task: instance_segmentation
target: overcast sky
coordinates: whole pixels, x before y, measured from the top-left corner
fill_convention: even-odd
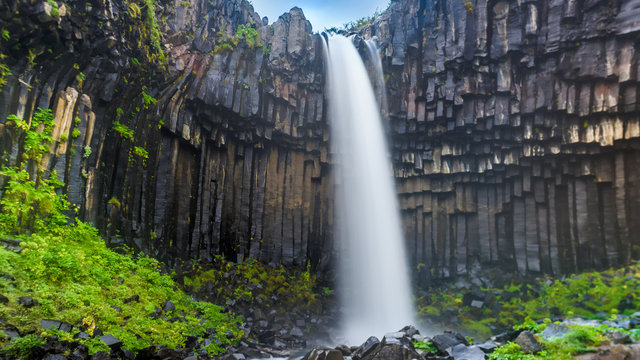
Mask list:
[[[390,0],[251,0],[255,11],[262,17],[267,16],[271,25],[281,15],[289,10],[296,5],[302,9],[307,19],[312,23],[314,33],[326,29],[334,26],[340,27],[349,22],[367,16],[371,16],[377,9],[381,11],[385,10]]]

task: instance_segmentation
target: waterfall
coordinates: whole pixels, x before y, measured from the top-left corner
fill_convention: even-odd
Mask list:
[[[344,337],[351,343],[359,343],[372,335],[381,336],[388,332],[396,331],[413,322],[410,285],[391,164],[379,109],[366,69],[359,54],[349,39],[342,36],[334,36],[328,39],[328,49],[325,48],[330,125],[333,144],[335,150],[337,238],[340,243],[340,300],[344,310],[343,325]]]
[[[382,63],[376,43],[374,39],[367,39],[366,44],[369,57],[374,69],[374,76],[372,80],[375,94],[379,104],[379,108],[385,124],[387,124],[388,112],[388,104]]]

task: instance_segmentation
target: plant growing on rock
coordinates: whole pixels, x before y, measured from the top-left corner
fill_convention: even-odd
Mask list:
[[[232,344],[237,344],[242,335],[240,319],[217,305],[196,301],[177,288],[170,276],[161,272],[159,261],[143,255],[120,254],[108,249],[94,227],[77,219],[72,224],[67,215],[71,208],[65,197],[55,192],[62,185],[53,171],[47,179],[40,171],[33,175],[26,168],[28,164],[36,164],[50,150],[52,122],[52,112],[40,109],[29,123],[14,115],[11,120],[17,128],[24,132],[25,154],[23,162],[14,168],[3,167],[0,174],[8,179],[0,205],[0,238],[9,237],[20,241],[21,250],[16,252],[0,247],[0,283],[0,291],[7,301],[0,301],[0,322],[15,326],[23,336],[8,342],[4,337],[0,338],[0,347],[5,346],[0,357],[29,359],[33,348],[43,343],[42,337],[55,335],[60,340],[70,340],[82,330],[90,337],[78,341],[89,347],[90,354],[109,349],[99,336],[93,337],[93,330],[98,328],[122,341],[124,347],[134,351],[153,345],[162,345],[174,348],[184,346],[189,337],[195,337],[202,345],[209,336],[206,329],[214,329],[215,341],[210,341],[205,347],[209,355],[216,355]],[[66,331],[38,327],[42,319],[56,319],[69,325]],[[119,202],[114,198],[108,202],[119,207]]]

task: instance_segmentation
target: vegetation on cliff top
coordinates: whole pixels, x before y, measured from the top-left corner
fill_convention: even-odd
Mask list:
[[[16,251],[0,247],[0,322],[15,327],[24,337],[9,341],[6,333],[0,330],[0,347],[4,347],[5,355],[16,358],[28,358],[31,349],[42,343],[40,336],[56,335],[60,340],[70,340],[81,331],[89,335],[86,339],[75,339],[89,346],[91,353],[108,349],[98,335],[110,334],[121,340],[125,348],[135,351],[151,345],[163,345],[173,348],[183,346],[188,337],[211,340],[204,348],[211,354],[219,353],[227,346],[237,343],[242,335],[240,318],[211,303],[195,301],[178,288],[170,276],[161,272],[158,261],[143,255],[135,256],[125,250],[123,255],[108,249],[94,227],[81,221],[69,219],[74,212],[64,195],[57,194],[62,185],[54,172],[48,174],[40,165],[41,160],[51,149],[53,124],[51,111],[39,109],[29,123],[14,115],[9,122],[23,138],[23,156],[19,166],[3,167],[0,176],[6,183],[0,205],[0,239],[16,239],[20,242],[20,250]],[[74,326],[70,332],[40,328],[40,321],[44,319],[62,321]],[[3,240],[14,244],[15,240]]]

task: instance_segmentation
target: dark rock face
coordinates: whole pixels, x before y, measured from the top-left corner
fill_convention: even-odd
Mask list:
[[[246,257],[289,265],[310,264],[321,272],[331,267],[333,202],[320,36],[313,34],[300,9],[293,9],[269,26],[243,1],[157,0],[157,15],[168,19],[161,27],[169,60],[161,75],[145,77],[132,59],[140,55],[129,45],[137,42],[127,30],[127,8],[123,0],[93,3],[69,1],[57,17],[41,2],[0,0],[0,26],[12,34],[2,49],[12,73],[0,94],[0,151],[7,153],[3,163],[14,166],[20,157],[20,134],[5,121],[10,113],[29,119],[38,107],[53,109],[56,125],[52,155],[44,159],[47,170],[56,170],[72,203],[80,206],[79,218],[93,222],[115,245],[124,243],[174,265],[177,258],[208,258],[221,253],[231,260]],[[470,2],[401,0],[392,2],[387,13],[359,30],[362,36],[377,36],[383,50],[389,98],[391,141],[411,263],[423,282],[436,281],[493,267],[522,274],[564,273],[625,263],[640,256],[640,222],[640,175],[638,97],[638,1],[593,2],[547,0],[532,2],[474,0]],[[264,48],[241,43],[227,50],[215,50],[242,25],[255,26]],[[114,129],[115,120],[135,130],[134,140],[123,139]],[[142,92],[158,99],[156,105],[144,105]],[[136,146],[149,152],[146,160],[136,154]]]
[[[393,152],[402,211],[412,265],[424,264],[419,276],[424,283],[495,267],[518,274],[564,273],[621,264],[640,256],[637,237],[640,196],[638,192],[640,120],[638,110],[638,1],[594,2],[544,0],[531,2],[473,0],[468,7],[461,1],[425,1],[410,0],[392,2],[389,11],[359,31],[366,37],[377,36],[381,45],[389,95]]]
[[[55,124],[53,154],[44,160],[46,170],[56,170],[72,203],[80,206],[80,219],[93,222],[116,245],[125,243],[172,264],[179,258],[208,258],[221,253],[231,260],[249,256],[267,262],[303,265],[309,260],[316,269],[322,253],[331,253],[332,206],[323,97],[322,62],[318,39],[300,9],[293,9],[270,26],[264,25],[247,1],[238,0],[186,1],[157,0],[157,18],[167,17],[161,29],[169,58],[167,68],[145,78],[145,68],[135,64],[145,56],[135,49],[136,38],[126,30],[136,20],[129,17],[125,2],[118,0],[93,4],[73,1],[66,4],[68,11],[55,18],[30,1],[0,1],[0,26],[12,34],[2,51],[8,56],[5,62],[12,71],[0,95],[0,150],[7,152],[4,164],[17,164],[20,153],[20,134],[5,122],[9,113],[29,119],[38,107],[53,109]],[[231,39],[239,25],[255,26],[263,46],[251,47],[242,41],[221,52],[214,48]],[[135,131],[133,141],[121,137],[114,129],[115,120]],[[142,92],[157,99],[157,105],[144,104]],[[147,160],[136,154],[136,145],[148,153]],[[29,49],[36,57],[28,62]],[[71,136],[76,128],[81,135]]]

